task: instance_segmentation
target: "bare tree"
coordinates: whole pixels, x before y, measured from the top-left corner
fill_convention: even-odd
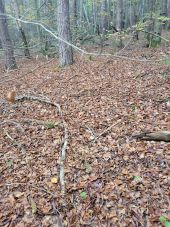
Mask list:
[[[57,14],[58,24],[58,34],[61,39],[68,42],[71,42],[71,34],[70,27],[69,8],[69,0],[59,0],[58,3],[58,10]],[[60,66],[63,67],[66,65],[69,65],[73,63],[73,54],[72,47],[64,42],[60,40],[59,43],[59,58]]]
[[[17,65],[15,60],[14,55],[12,44],[9,34],[7,23],[7,19],[6,19],[4,6],[2,0],[0,0],[0,37],[3,49],[4,49],[5,53],[5,65],[6,69],[13,69],[17,68]]]

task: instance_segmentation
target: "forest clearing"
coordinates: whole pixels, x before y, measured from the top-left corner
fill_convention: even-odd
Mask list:
[[[16,41],[9,43],[8,37],[4,43],[2,31],[4,17],[1,8],[2,0],[0,0],[0,40],[5,54],[0,56],[0,218],[0,226],[7,227],[31,227],[46,226],[59,227],[69,226],[77,227],[81,226],[94,227],[157,227],[170,227],[170,104],[170,30],[163,28],[161,34],[155,33],[157,37],[161,37],[164,42],[153,47],[148,46],[155,43],[151,37],[148,45],[148,40],[140,30],[138,38],[118,31],[123,31],[120,18],[114,28],[120,42],[115,50],[113,46],[114,34],[103,39],[101,35],[94,38],[93,42],[86,40],[80,45],[76,43],[71,44],[68,36],[62,37],[63,32],[59,31],[59,51],[52,57],[49,49],[44,53],[25,48],[25,56],[19,56],[20,51],[11,49]],[[54,32],[52,37],[58,39]],[[19,22],[24,20],[17,17]],[[145,31],[152,35],[151,31]]]

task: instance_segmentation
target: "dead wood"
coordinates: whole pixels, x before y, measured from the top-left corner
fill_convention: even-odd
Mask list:
[[[170,142],[170,131],[161,131],[157,132],[142,133],[137,135],[135,135],[132,137],[135,138],[143,140],[152,141],[150,140],[157,141],[161,141]]]

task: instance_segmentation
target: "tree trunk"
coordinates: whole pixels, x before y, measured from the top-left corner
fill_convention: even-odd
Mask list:
[[[0,17],[0,37],[3,49],[4,49],[5,53],[5,65],[6,69],[16,69],[17,67],[16,61],[15,61],[13,49],[11,40],[10,38],[8,29],[6,16],[4,15],[2,15],[6,13],[5,12],[4,6],[2,0],[0,0],[0,13],[1,14]]]
[[[167,0],[167,17],[169,17],[170,19],[170,0]],[[167,26],[168,29],[170,29],[170,21],[168,21]]]
[[[58,14],[57,12],[58,20],[58,34],[59,36],[62,40],[60,40],[59,41],[59,58],[60,66],[63,67],[66,65],[69,65],[73,63],[73,56],[72,47],[64,42],[62,41],[63,40],[68,42],[71,42],[71,33],[70,28],[69,9],[69,0],[59,0],[58,3]]]
[[[34,0],[34,5],[36,13],[36,19],[38,22],[42,22],[41,21],[40,18],[41,20],[40,9],[40,1],[36,0]],[[37,32],[40,44],[43,49],[43,32],[41,27],[39,26],[37,26]]]
[[[123,28],[123,0],[117,0],[117,15],[116,19],[117,17],[116,25],[116,29],[121,31]]]
[[[129,8],[130,14],[130,26],[132,26],[136,24],[137,20],[136,11],[135,6],[131,1],[130,4],[130,10]]]
[[[108,27],[108,22],[107,7],[107,0],[102,0],[101,4],[101,8],[100,19],[101,17],[100,24],[100,33],[103,35],[105,35],[107,31]]]
[[[93,20],[92,18],[93,24],[94,30],[93,30],[95,34],[97,30],[97,7],[96,0],[93,0],[92,3],[92,10]]]
[[[27,58],[31,58],[28,46],[28,44],[24,29],[23,29],[20,21],[16,21],[18,28],[19,32],[20,30],[22,40],[24,45],[24,53]],[[20,14],[19,7],[17,1],[18,0],[12,0],[13,7],[16,17],[16,18],[20,18]]]
[[[73,0],[72,6],[73,18],[73,24],[75,30],[77,27],[77,0]]]

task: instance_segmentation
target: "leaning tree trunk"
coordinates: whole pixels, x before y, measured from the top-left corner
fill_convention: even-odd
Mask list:
[[[58,3],[58,10],[57,14],[58,18],[58,35],[61,40],[60,39],[59,42],[59,58],[60,66],[63,67],[66,65],[69,65],[73,63],[73,56],[72,47],[64,42],[62,40],[63,40],[70,43],[71,41],[70,21],[69,16],[69,0],[59,0]]]
[[[13,69],[17,68],[16,61],[15,61],[13,49],[11,40],[9,34],[7,23],[7,19],[6,19],[4,6],[2,0],[0,0],[0,37],[3,49],[4,49],[5,53],[5,65],[6,69]]]
[[[20,30],[22,40],[24,45],[24,53],[27,58],[31,58],[28,46],[28,44],[24,29],[23,28],[20,21],[16,21],[19,32]],[[15,14],[18,20],[20,17],[20,12],[19,7],[17,1],[18,0],[12,0],[12,3]]]

